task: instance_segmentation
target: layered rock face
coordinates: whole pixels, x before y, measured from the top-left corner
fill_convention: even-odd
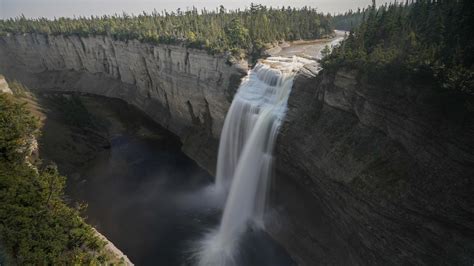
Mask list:
[[[340,71],[332,75],[324,73],[317,75],[305,68],[297,78],[289,102],[289,111],[276,146],[276,181],[274,201],[283,207],[279,210],[285,219],[272,223],[269,230],[284,244],[302,265],[328,264],[352,265],[471,265],[474,261],[474,202],[472,197],[474,170],[474,117],[429,87],[418,87],[392,82],[386,86],[370,85],[365,79],[357,80],[357,74],[349,71]]]
[[[6,74],[9,78],[18,79],[33,89],[62,90],[89,93],[122,99],[144,111],[153,119],[180,137],[184,144],[183,149],[202,166],[213,171],[217,152],[217,140],[233,96],[247,70],[246,64],[230,64],[225,56],[211,56],[204,51],[175,46],[143,44],[137,41],[117,41],[105,36],[89,37],[40,35],[35,34],[0,36],[0,71]]]
[[[428,265],[451,264],[472,265],[474,250],[474,205],[472,200],[474,168],[474,128],[472,118],[465,113],[443,105],[446,101],[428,87],[398,86],[374,86],[363,80],[356,80],[357,73],[341,71],[334,75],[323,73],[317,75],[308,66],[297,76],[288,104],[289,110],[276,144],[274,186],[272,197],[274,206],[267,228],[271,235],[285,247],[300,265]],[[144,111],[156,121],[178,135],[184,143],[183,149],[207,170],[213,171],[217,154],[217,142],[225,115],[246,68],[228,63],[224,57],[209,56],[206,52],[173,46],[154,46],[133,41],[125,42],[115,41],[107,37],[92,37],[86,38],[28,34],[0,37],[0,70],[10,78],[16,78],[32,88],[75,91],[120,98]]]

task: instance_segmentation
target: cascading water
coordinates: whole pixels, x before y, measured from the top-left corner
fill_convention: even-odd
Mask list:
[[[249,222],[253,221],[255,225],[263,227],[263,217],[271,170],[273,146],[282,120],[286,112],[288,99],[293,83],[295,72],[304,65],[313,61],[297,57],[290,58],[276,57],[271,57],[257,64],[242,82],[227,114],[220,140],[216,181],[216,187],[219,192],[228,195],[221,222],[219,228],[205,239],[198,253],[199,265],[233,265],[237,246],[241,235],[246,231]]]

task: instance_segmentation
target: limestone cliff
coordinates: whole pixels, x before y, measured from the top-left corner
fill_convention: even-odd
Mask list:
[[[403,265],[459,264],[472,265],[474,250],[472,183],[474,159],[474,139],[472,117],[443,106],[446,101],[427,87],[399,85],[387,86],[375,86],[350,71],[340,71],[336,74],[321,73],[317,75],[308,67],[297,76],[289,101],[288,114],[276,144],[275,180],[272,199],[275,206],[275,219],[269,219],[268,231],[287,248],[298,263],[305,265]],[[186,153],[207,169],[213,172],[217,150],[217,140],[228,108],[242,76],[246,74],[246,67],[228,63],[225,57],[209,55],[203,51],[163,45],[155,46],[134,41],[123,42],[102,36],[88,38],[27,34],[0,37],[0,71],[27,84],[32,88],[76,91],[120,98],[135,105],[182,139]]]
[[[384,86],[370,84],[362,75],[344,69],[334,74],[323,73],[316,75],[305,68],[296,79],[289,103],[289,111],[276,145],[276,171],[275,202],[283,206],[280,210],[284,219],[273,223],[269,230],[284,244],[302,265],[326,264],[353,265],[470,265],[474,262],[474,207],[472,198],[474,170],[474,125],[473,117],[430,87],[399,82],[388,83]]]
[[[184,144],[184,150],[202,166],[213,171],[217,152],[217,140],[234,93],[247,69],[246,64],[231,64],[226,56],[212,56],[204,51],[177,46],[165,45],[156,46],[135,41],[117,41],[105,36],[90,37],[42,35],[38,34],[0,36],[0,71],[13,78],[18,79],[33,89],[64,90],[95,94],[122,99],[144,111],[153,119],[180,137]]]

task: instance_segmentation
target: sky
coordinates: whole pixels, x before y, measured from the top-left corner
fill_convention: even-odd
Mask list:
[[[350,9],[356,9],[359,7],[365,7],[371,4],[372,0],[275,0],[175,0],[0,0],[0,18],[9,18],[18,16],[23,14],[27,17],[44,17],[51,18],[65,16],[65,17],[97,15],[112,14],[116,13],[120,14],[124,11],[135,14],[141,13],[143,11],[150,13],[155,9],[159,11],[164,10],[172,11],[178,8],[185,10],[194,6],[200,9],[202,8],[213,9],[223,4],[228,9],[244,8],[249,6],[252,2],[276,7],[287,6],[297,7],[308,6],[318,8],[319,11],[333,13],[343,12]],[[388,2],[390,0],[378,0],[377,4]]]

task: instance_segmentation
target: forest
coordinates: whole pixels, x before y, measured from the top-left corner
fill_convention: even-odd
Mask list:
[[[40,133],[40,124],[38,120],[17,97],[0,92],[0,158],[0,243],[0,264],[4,263],[8,265],[70,265],[99,264],[110,260],[109,256],[103,249],[105,243],[96,236],[91,226],[87,224],[81,216],[85,206],[70,207],[65,202],[64,189],[66,178],[58,173],[56,166],[52,164],[44,165],[39,159],[29,155],[32,142]]]
[[[332,18],[332,25],[333,25],[335,29],[339,30],[350,31],[356,28],[357,27],[364,21],[367,14],[371,9],[372,8],[366,8],[360,9],[360,8],[356,11],[350,10],[346,12],[334,15]]]
[[[419,0],[402,4],[396,3],[379,7],[372,6],[365,10],[354,13],[348,13],[349,17],[355,18],[362,17],[360,21],[353,20],[353,25],[360,23],[348,36],[344,42],[322,61],[323,67],[329,70],[347,67],[377,76],[385,82],[388,78],[394,80],[430,81],[433,88],[450,92],[460,95],[474,95],[474,35],[470,34],[474,31],[474,2],[469,0],[446,1]],[[346,26],[349,19],[343,20],[339,17],[340,21],[346,22]]]
[[[195,48],[205,49],[212,53],[230,52],[243,55],[257,53],[268,43],[284,40],[317,39],[332,34],[331,16],[320,13],[315,9],[307,7],[299,8],[275,8],[252,4],[248,9],[227,10],[222,6],[215,10],[208,10],[204,9],[199,11],[195,8],[186,11],[180,10],[169,12],[165,11],[148,13],[144,12],[138,15],[125,14],[99,17],[60,18],[49,20],[45,18],[28,19],[23,16],[14,19],[0,20],[0,34],[37,33],[59,35],[75,35],[79,36],[106,35],[122,41],[134,39],[151,44],[181,44]]]

